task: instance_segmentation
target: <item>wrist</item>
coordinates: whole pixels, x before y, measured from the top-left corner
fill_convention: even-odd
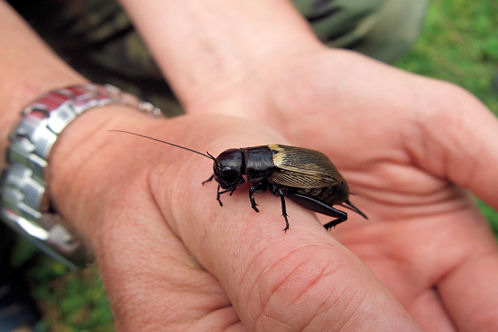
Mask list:
[[[3,220],[10,226],[21,234],[26,235],[38,246],[43,250],[52,255],[69,266],[82,263],[83,249],[77,236],[71,235],[71,230],[75,231],[75,226],[67,223],[58,214],[53,211],[49,195],[51,187],[49,169],[52,149],[65,129],[69,125],[82,114],[91,109],[113,104],[136,108],[147,113],[158,114],[159,110],[147,103],[140,102],[131,96],[122,93],[116,88],[109,86],[104,87],[91,84],[85,84],[55,89],[41,95],[24,108],[22,112],[21,120],[12,130],[10,136],[10,144],[7,155],[8,163],[2,174],[0,181],[1,215]]]
[[[133,173],[132,168],[120,169],[119,165],[130,165],[130,159],[135,158],[135,154],[126,149],[119,141],[119,137],[109,133],[109,129],[128,127],[136,128],[157,120],[149,117],[128,106],[116,105],[109,105],[89,110],[73,121],[59,137],[51,153],[47,175],[51,202],[67,223],[95,250],[100,235],[102,214],[104,213],[106,201],[127,177],[126,171]]]

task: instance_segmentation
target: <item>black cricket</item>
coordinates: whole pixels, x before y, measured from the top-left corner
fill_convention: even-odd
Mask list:
[[[350,192],[346,181],[332,163],[323,153],[310,149],[276,144],[227,150],[223,152],[216,158],[209,153],[205,154],[185,147],[147,136],[122,130],[110,130],[116,132],[121,132],[149,139],[193,152],[211,159],[214,163],[213,168],[214,174],[208,179],[201,183],[204,184],[215,179],[218,183],[217,194],[216,198],[221,206],[223,205],[220,196],[226,192],[231,196],[238,186],[245,182],[243,174],[251,185],[249,192],[251,206],[255,211],[259,212],[254,196],[254,192],[263,192],[268,189],[275,195],[280,197],[282,214],[285,220],[284,232],[289,229],[288,215],[286,211],[285,196],[304,207],[315,212],[335,218],[323,226],[328,230],[347,220],[347,213],[332,206],[338,205],[353,211],[367,219],[366,215],[349,201]]]

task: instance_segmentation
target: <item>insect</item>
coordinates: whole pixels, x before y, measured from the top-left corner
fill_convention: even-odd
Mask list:
[[[110,130],[116,132],[121,132],[149,139],[183,149],[207,157],[213,161],[213,175],[201,183],[204,184],[214,179],[218,184],[216,199],[222,207],[221,195],[227,193],[231,196],[239,185],[245,182],[243,174],[251,185],[249,195],[251,206],[255,211],[259,212],[254,196],[255,192],[263,192],[268,189],[275,195],[280,197],[282,214],[285,221],[284,231],[289,230],[289,225],[285,199],[287,197],[304,207],[315,212],[335,218],[323,226],[328,230],[347,220],[347,213],[332,206],[338,205],[353,211],[367,219],[366,215],[349,201],[350,192],[346,181],[328,158],[322,153],[311,149],[275,144],[252,147],[225,150],[217,157],[175,144],[144,135],[121,130]]]

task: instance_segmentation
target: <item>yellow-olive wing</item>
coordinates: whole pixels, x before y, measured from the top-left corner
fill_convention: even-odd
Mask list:
[[[314,150],[284,145],[273,144],[269,146],[273,153],[273,161],[276,169],[269,178],[270,182],[290,187],[307,188],[319,188],[333,186],[343,181],[342,177],[330,160],[322,153]]]

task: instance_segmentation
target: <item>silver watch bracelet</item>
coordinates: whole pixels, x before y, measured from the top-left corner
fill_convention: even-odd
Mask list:
[[[10,144],[6,152],[6,165],[0,176],[0,217],[11,228],[28,239],[36,246],[71,269],[75,269],[88,263],[91,257],[91,252],[77,236],[67,229],[66,224],[57,213],[51,209],[48,192],[45,172],[50,152],[59,135],[78,116],[89,109],[112,104],[122,105],[132,107],[155,117],[161,116],[161,111],[148,102],[142,101],[110,85],[82,84],[56,89],[44,94],[22,110],[21,119],[9,135]]]

